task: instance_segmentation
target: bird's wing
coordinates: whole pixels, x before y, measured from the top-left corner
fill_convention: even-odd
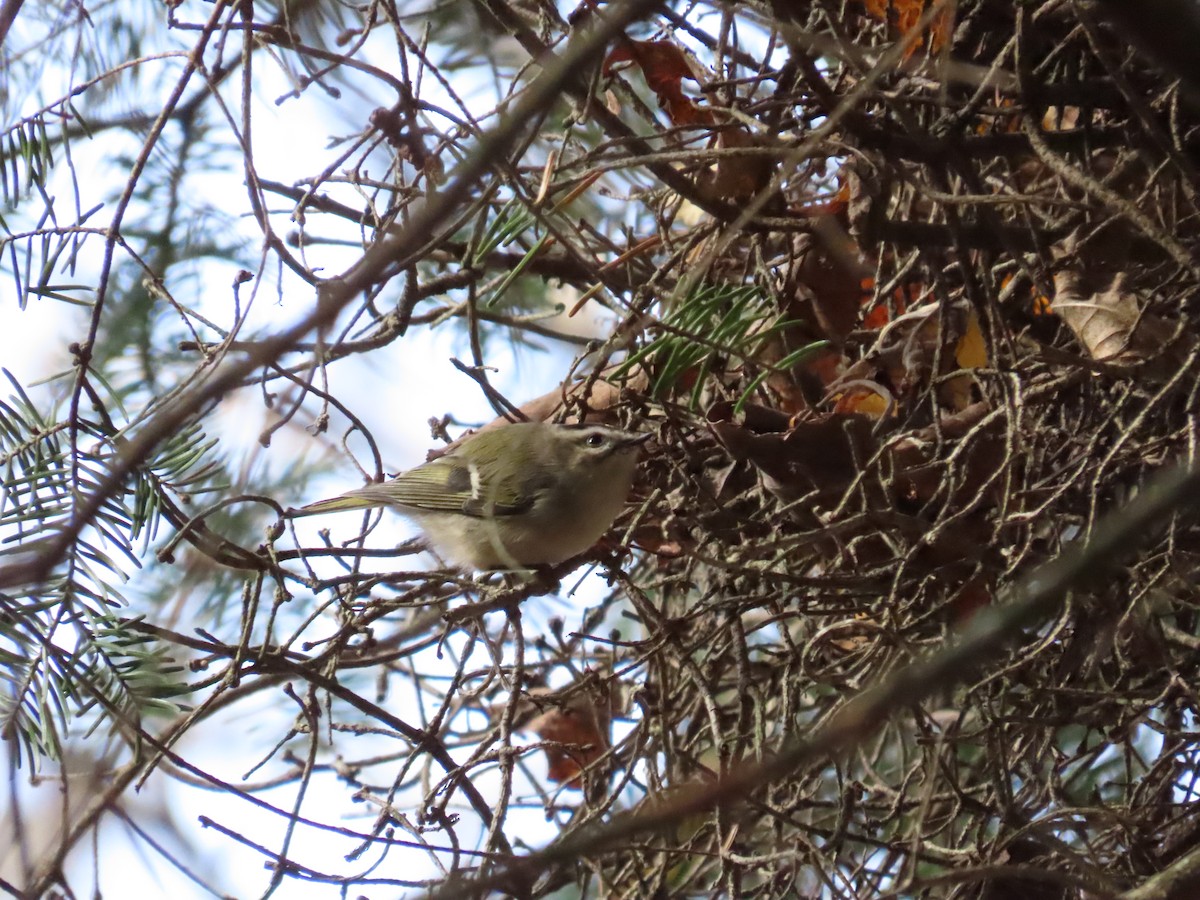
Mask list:
[[[346,497],[388,503],[418,511],[456,513],[479,517],[507,516],[526,512],[533,504],[534,498],[500,484],[491,487],[472,475],[471,463],[454,454],[442,457],[403,473],[390,481],[349,492]]]
[[[370,484],[334,498],[313,503],[293,512],[300,515],[355,509],[363,509],[389,505],[418,512],[442,512],[483,518],[517,515],[528,511],[534,504],[543,486],[539,483],[517,487],[504,480],[494,484],[485,478],[472,477],[471,464],[460,456],[449,454],[405,472],[386,482]]]
[[[418,511],[463,513],[465,504],[473,497],[473,488],[469,465],[465,460],[452,455],[442,457],[402,473],[389,481],[365,487],[346,495],[368,498]]]

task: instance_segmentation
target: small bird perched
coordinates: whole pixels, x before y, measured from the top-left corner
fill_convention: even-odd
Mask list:
[[[514,569],[557,564],[592,547],[611,525],[627,498],[637,463],[640,445],[652,435],[628,432],[601,425],[523,422],[480,431],[446,454],[382,483],[376,483],[289,512],[296,515],[391,506],[421,527],[435,552],[448,562],[466,570]]]

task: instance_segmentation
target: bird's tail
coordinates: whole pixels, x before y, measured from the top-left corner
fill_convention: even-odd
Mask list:
[[[316,502],[300,508],[291,508],[287,511],[289,516],[296,517],[322,513],[373,508],[383,505],[377,497],[363,496],[358,491]]]

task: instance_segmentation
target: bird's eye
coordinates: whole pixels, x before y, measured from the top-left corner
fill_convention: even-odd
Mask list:
[[[588,435],[585,439],[585,444],[589,447],[594,448],[598,448],[604,445],[606,441],[605,437],[602,433],[594,432]]]

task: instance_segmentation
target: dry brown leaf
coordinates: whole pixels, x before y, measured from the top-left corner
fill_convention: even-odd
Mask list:
[[[787,289],[791,295],[788,314],[796,318],[817,324],[820,336],[839,346],[845,338],[858,324],[861,313],[865,264],[858,246],[832,216],[820,220],[820,234],[797,236],[794,245],[794,261],[787,274]]]
[[[710,429],[734,459],[750,461],[761,473],[766,488],[788,503],[815,490],[834,496],[839,495],[856,475],[859,461],[870,459],[877,446],[872,419],[864,415],[832,413],[811,420],[792,424],[776,411],[747,405],[736,421],[731,403],[723,402],[714,405],[707,413]]]
[[[776,161],[766,156],[721,157],[712,173],[700,181],[699,187],[707,196],[730,200],[744,200],[752,197],[770,184],[775,170]],[[763,146],[763,141],[740,126],[724,128],[717,136],[717,147],[721,149]]]
[[[958,369],[982,368],[988,364],[986,343],[974,312],[964,303],[950,304],[928,303],[905,311],[881,329],[874,345],[863,358],[848,366],[839,378],[828,386],[828,395],[838,401],[838,409],[875,414],[879,413],[878,401],[870,401],[862,409],[852,400],[841,399],[856,389],[865,389],[900,404],[931,376],[936,361],[940,360],[938,375],[945,375]],[[966,409],[975,402],[975,378],[963,373],[939,384],[939,398],[946,409],[956,412]],[[939,347],[946,341],[953,341],[954,353],[939,352]]]
[[[561,783],[572,789],[582,789],[581,771],[605,753],[609,745],[608,734],[611,711],[605,704],[595,702],[591,697],[577,695],[563,704],[550,707],[532,719],[522,729],[538,735],[542,740],[562,746],[548,746],[544,748],[548,763],[548,778],[555,783]]]
[[[1055,293],[1051,308],[1070,328],[1089,356],[1098,361],[1131,364],[1140,362],[1157,352],[1172,330],[1157,316],[1143,314],[1135,294],[1125,288],[1126,277],[1124,272],[1118,272],[1105,289],[1088,294],[1081,273],[1075,269],[1066,269],[1054,274]]]
[[[869,382],[848,384],[846,391],[835,396],[834,413],[858,413],[878,419],[890,413],[893,417],[896,413],[894,400],[882,385]]]
[[[942,492],[944,479],[949,475],[948,463],[930,456],[934,444],[913,434],[902,438],[889,447],[889,459],[893,469],[893,483],[899,498],[915,504],[924,504]],[[966,451],[954,463],[953,491],[946,503],[967,502],[976,497],[983,488],[1009,461],[1003,441],[997,437],[987,436],[973,440]],[[990,491],[997,495],[1002,487],[994,480]],[[960,536],[946,532],[943,540],[953,540]]]
[[[633,62],[639,67],[647,84],[655,93],[660,104],[674,125],[712,125],[712,112],[699,106],[682,91],[682,80],[686,78],[700,83],[703,72],[696,66],[683,48],[673,42],[664,40],[650,41],[623,40],[609,53],[604,62],[603,73],[606,77],[612,73],[616,64],[623,62]]]
[[[916,27],[928,4],[926,0],[862,0],[868,13],[880,21],[887,23],[894,22],[899,35],[906,35]],[[949,41],[953,33],[953,13],[949,3],[933,19],[929,27],[929,44],[931,52],[936,52]],[[925,37],[919,36],[909,45],[904,54],[905,61],[925,43]]]

